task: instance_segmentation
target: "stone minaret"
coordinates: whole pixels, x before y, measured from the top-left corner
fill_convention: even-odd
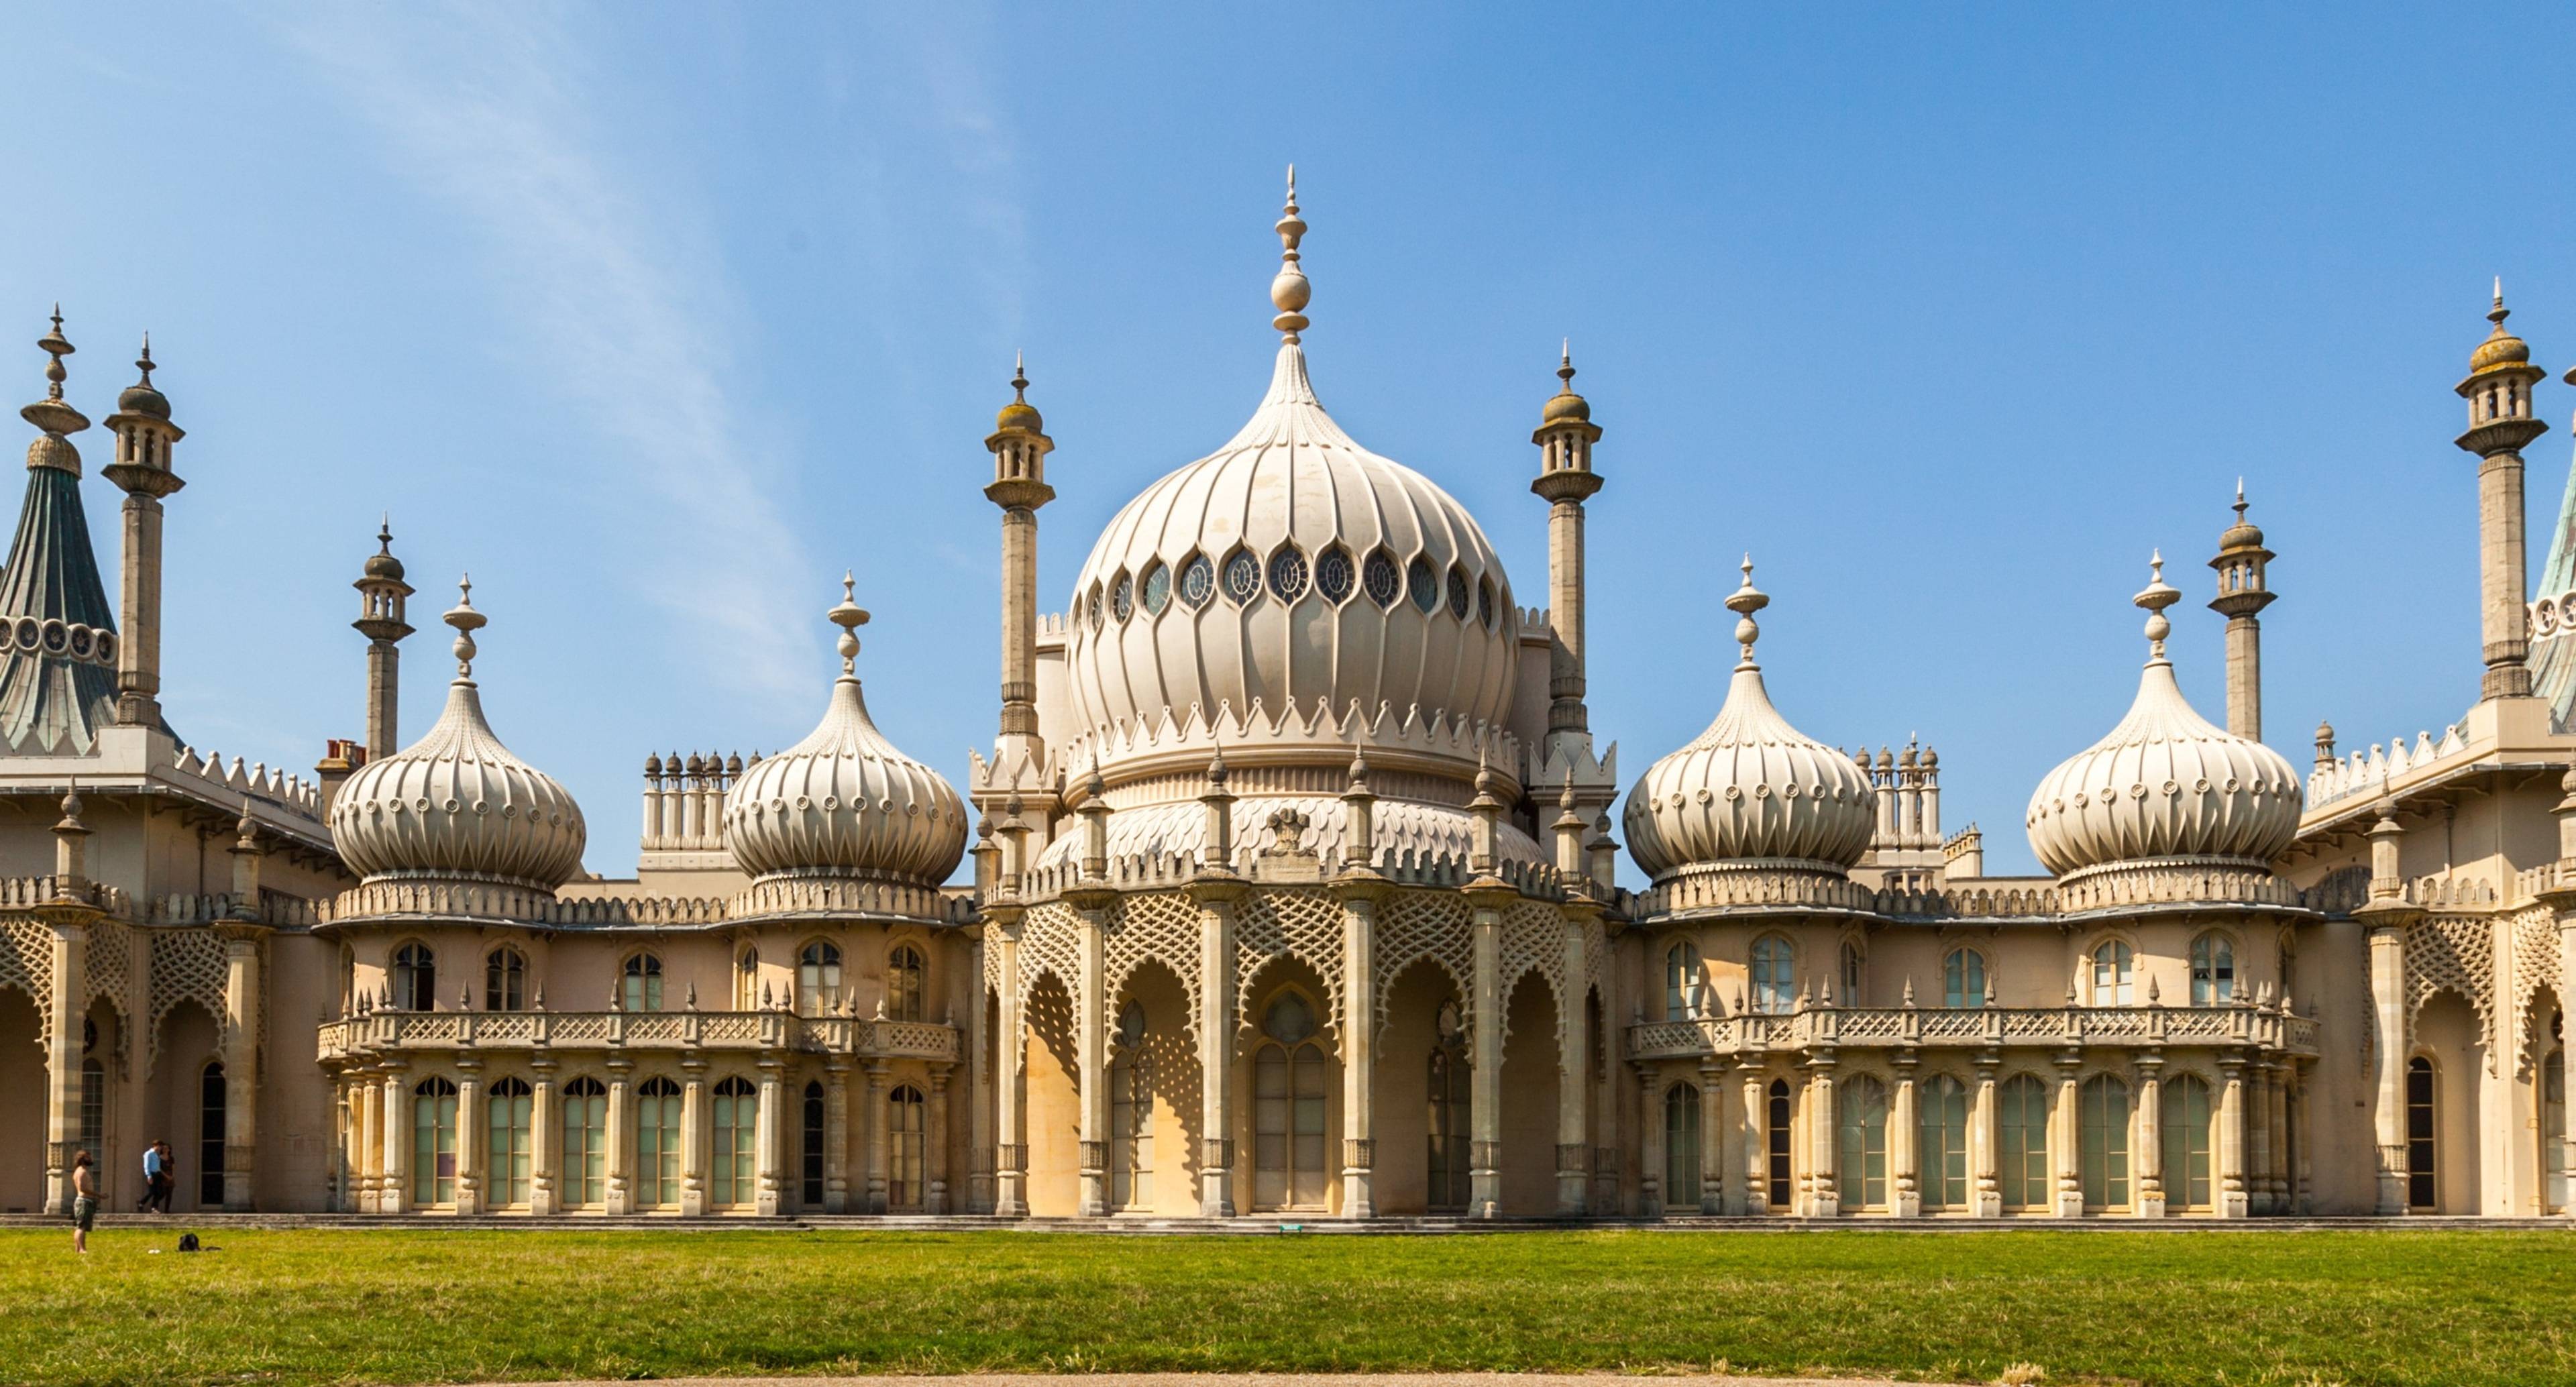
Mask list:
[[[2530,389],[2546,372],[2530,363],[2527,345],[2504,328],[2507,311],[2498,281],[2491,313],[2492,332],[2473,353],[2470,373],[2455,389],[2469,403],[2469,428],[2455,440],[2458,447],[2482,457],[2479,473],[2480,596],[2483,663],[2482,700],[2529,696],[2533,685],[2526,659],[2529,652],[2523,448],[2548,429],[2534,414]]]
[[[405,621],[405,601],[415,590],[406,583],[403,563],[390,552],[389,515],[379,529],[380,552],[365,561],[361,577],[352,584],[361,596],[362,614],[352,627],[368,638],[365,753],[371,761],[398,751],[398,643],[415,630]]]
[[[115,461],[101,472],[124,492],[121,627],[116,724],[157,728],[163,722],[159,704],[162,566],[162,498],[184,487],[184,481],[171,470],[171,450],[185,434],[170,420],[170,402],[151,384],[152,363],[147,335],[137,363],[142,378],[119,396],[118,411],[105,421],[115,438]]]
[[[1585,666],[1585,501],[1604,485],[1592,469],[1592,448],[1603,433],[1590,419],[1588,402],[1570,387],[1576,372],[1570,363],[1570,342],[1561,353],[1560,391],[1548,400],[1532,441],[1542,449],[1541,474],[1531,483],[1532,492],[1549,502],[1549,574],[1552,629],[1549,734],[1581,734],[1588,731]]]
[[[994,457],[994,477],[984,494],[1002,510],[1001,711],[996,761],[1007,764],[1013,753],[1025,753],[1032,764],[1043,764],[1045,752],[1036,709],[1035,663],[1037,511],[1056,495],[1045,479],[1045,458],[1055,445],[1043,431],[1042,414],[1024,400],[1028,382],[1021,364],[1015,357],[1014,400],[997,413],[996,430],[984,441]]]
[[[2275,555],[2265,547],[2262,531],[2246,519],[2247,504],[2240,479],[2234,504],[2236,523],[2222,533],[2218,554],[2209,562],[2216,574],[2216,597],[2207,605],[2228,619],[2225,630],[2227,728],[2232,734],[2254,740],[2261,740],[2261,680],[2259,612],[2275,598],[2266,585],[2266,565]]]

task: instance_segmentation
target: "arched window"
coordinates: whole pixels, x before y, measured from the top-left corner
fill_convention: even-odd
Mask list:
[[[824,1090],[819,1081],[809,1081],[802,1094],[801,1194],[803,1206],[810,1211],[820,1211],[825,1204],[827,1108]]]
[[[103,1181],[106,1173],[104,1126],[106,1076],[102,1064],[95,1057],[82,1060],[81,1071],[79,1145],[91,1152],[100,1164],[100,1176]]]
[[[1888,1106],[1885,1086],[1872,1076],[1860,1075],[1843,1085],[1839,1094],[1840,1154],[1837,1189],[1843,1207],[1881,1209],[1887,1206],[1888,1174]]]
[[[887,970],[887,1016],[893,1020],[918,1021],[923,1019],[925,968],[923,956],[909,944],[897,947],[890,955]]]
[[[1788,940],[1779,936],[1764,936],[1754,942],[1751,954],[1751,1008],[1757,1014],[1785,1014],[1794,1009],[1794,953]]]
[[[436,983],[434,953],[424,944],[413,942],[402,945],[395,953],[392,971],[393,1004],[396,1008],[417,1011],[429,1011],[435,1008]]]
[[[1152,1060],[1146,1048],[1147,1020],[1142,1004],[1131,999],[1121,1012],[1114,1035],[1110,1074],[1110,1197],[1112,1208],[1149,1208],[1153,1202],[1154,1102]]]
[[[1317,1029],[1312,1006],[1293,992],[1273,1001],[1264,1016],[1263,1037],[1255,1055],[1255,1208],[1321,1208],[1325,1195],[1327,1064],[1322,1047],[1314,1039]]]
[[[486,1178],[486,1201],[491,1207],[528,1205],[531,1164],[532,1089],[525,1081],[512,1075],[494,1082],[487,1100],[486,1130],[489,1159]]]
[[[1950,1008],[1983,1007],[1987,996],[1986,966],[1982,954],[1974,949],[1960,948],[1951,950],[1945,957],[1943,965],[1944,1005]]]
[[[1999,1091],[1998,1166],[2003,1206],[2007,1209],[2037,1209],[2051,1206],[2053,1181],[2049,1165],[2048,1093],[2046,1085],[2034,1076],[2023,1073],[2004,1083]]]
[[[735,1009],[742,1011],[755,1010],[759,1004],[759,956],[756,947],[744,947],[737,956],[735,963],[734,981]]]
[[[712,1203],[722,1208],[754,1203],[758,1184],[756,1170],[758,1099],[756,1086],[742,1077],[730,1076],[716,1083],[713,1093],[713,1162]]]
[[[891,1090],[886,1101],[889,1143],[888,1208],[918,1211],[925,1204],[924,1165],[924,1098],[919,1090],[907,1084]]]
[[[2553,1045],[2540,1065],[2541,1122],[2540,1127],[2544,1213],[2563,1213],[2568,1203],[2568,1139],[2566,1088],[2566,1057],[2563,1045]]]
[[[561,1204],[566,1208],[599,1207],[604,1203],[606,1157],[606,1089],[596,1078],[584,1077],[574,1079],[565,1089],[560,1118],[561,1157],[558,1180]]]
[[[2235,966],[2231,941],[2226,936],[2212,932],[2199,936],[2192,942],[2190,960],[2191,971],[2190,994],[2191,1006],[2202,1007],[2226,1005],[2233,999],[2235,983]]]
[[[2160,1085],[2160,1119],[2162,1146],[2162,1181],[2168,1209],[2176,1211],[2205,1210],[2212,1207],[2211,1131],[2212,1105],[2209,1085],[2198,1076],[2180,1075]]]
[[[1697,1210],[1701,1201],[1701,1100],[1697,1086],[1678,1082],[1667,1089],[1664,1105],[1665,1204],[1668,1208]]]
[[[1470,1197],[1470,1138],[1471,1072],[1460,1010],[1455,1002],[1445,1002],[1436,1014],[1434,1042],[1429,1055],[1427,1073],[1428,1207],[1439,1212],[1466,1208]]]
[[[623,1008],[630,1012],[655,1012],[663,1009],[663,970],[661,961],[656,954],[645,952],[628,956],[623,965]]]
[[[1776,1213],[1791,1213],[1792,1170],[1791,1165],[1791,1130],[1792,1110],[1790,1089],[1786,1081],[1774,1079],[1768,1087],[1766,1107],[1767,1125],[1767,1197],[1770,1210]]]
[[[1668,950],[1666,958],[1666,990],[1664,1020],[1679,1020],[1689,1018],[1697,1009],[1702,983],[1701,961],[1697,949],[1692,944],[1680,943]]]
[[[1922,1085],[1919,1094],[1918,1185],[1924,1210],[1931,1211],[1968,1208],[1968,1178],[1967,1167],[1969,1104],[1966,1088],[1954,1076],[1936,1075]]]
[[[2116,1076],[2103,1074],[2086,1081],[2079,1090],[2081,1180],[2084,1200],[2089,1208],[2116,1209],[2127,1207],[2130,1199],[2129,1143],[2130,1095],[2127,1083]]]
[[[1845,1005],[1856,1006],[1861,1004],[1864,956],[1856,943],[1846,941],[1839,948],[1840,975],[1837,984],[1841,989],[1840,1001]]]
[[[2406,1119],[2409,1210],[2429,1212],[2437,1210],[2439,1190],[2437,1163],[2437,1074],[2430,1059],[2418,1055],[2409,1061],[2406,1082]]]
[[[200,1207],[209,1209],[222,1208],[224,1201],[228,1104],[228,1086],[223,1063],[209,1062],[201,1073],[200,1096],[200,1155],[199,1159]]]
[[[681,1087],[671,1079],[657,1076],[644,1082],[638,1089],[636,1118],[635,1205],[639,1208],[676,1207],[681,1191],[682,1120],[683,1098]]]
[[[458,1088],[444,1077],[434,1077],[418,1082],[413,1091],[413,1155],[411,1201],[420,1207],[453,1204],[456,1156]]]
[[[514,947],[502,946],[491,951],[486,957],[486,985],[484,1006],[487,1011],[517,1011],[525,1008],[524,990],[526,965],[525,957]]]
[[[2091,956],[2091,999],[2094,1006],[2128,1006],[2133,1004],[2133,952],[2126,942],[2111,939],[2096,946]]]
[[[839,1008],[841,1002],[842,956],[838,946],[828,941],[817,940],[804,945],[799,955],[797,1009],[802,1016],[828,1015]]]

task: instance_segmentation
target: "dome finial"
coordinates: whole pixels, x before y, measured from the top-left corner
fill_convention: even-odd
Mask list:
[[[2501,290],[2501,279],[2499,275],[2494,278],[2493,287],[2493,303],[2488,318],[2500,331],[2503,322],[2509,315],[2509,311],[2505,306]]]
[[[1726,599],[1724,605],[1740,615],[1734,634],[1742,650],[1738,669],[1758,668],[1753,659],[1753,649],[1759,635],[1759,629],[1753,614],[1767,606],[1769,597],[1755,587],[1752,580],[1753,563],[1747,551],[1741,564],[1742,580],[1740,587]]]
[[[458,663],[458,680],[471,680],[471,663],[478,651],[472,633],[486,624],[487,618],[472,606],[470,601],[471,581],[469,573],[460,576],[460,603],[444,614],[442,620],[459,632],[452,649]]]
[[[1283,333],[1283,342],[1294,344],[1300,341],[1299,333],[1311,324],[1303,312],[1311,299],[1311,285],[1300,267],[1300,241],[1308,226],[1301,218],[1295,190],[1295,171],[1292,163],[1288,170],[1287,191],[1283,214],[1274,227],[1282,240],[1282,266],[1271,285],[1271,299],[1279,312],[1272,325]]]
[[[1010,382],[1015,392],[1015,403],[1025,403],[1025,390],[1029,383],[1025,375],[1023,350],[1015,349],[1014,375]]]
[[[2165,642],[2171,631],[2171,624],[2163,611],[2181,598],[2179,590],[2164,582],[2161,572],[2163,562],[2159,548],[2151,556],[2151,583],[2133,597],[2133,603],[2150,613],[2143,632],[2151,644],[2150,663],[2166,661]]]
[[[63,318],[57,301],[50,316],[51,330],[37,344],[51,357],[44,372],[48,383],[47,397],[49,401],[62,401],[64,394],[63,385],[68,375],[62,359],[76,350],[62,333]]]
[[[854,572],[846,570],[842,582],[844,593],[843,600],[827,612],[827,619],[843,629],[836,645],[842,660],[842,677],[855,678],[855,660],[861,645],[855,634],[856,628],[868,623],[871,614],[854,604]]]
[[[151,356],[149,335],[148,330],[143,333],[139,356],[135,363],[141,374],[138,384],[148,389],[151,385],[151,373],[156,368]]]

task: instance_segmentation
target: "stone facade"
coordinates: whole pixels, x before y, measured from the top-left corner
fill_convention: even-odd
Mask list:
[[[1586,707],[1584,515],[1603,431],[1564,363],[1535,433],[1551,606],[1523,609],[1479,522],[1426,477],[1360,447],[1326,414],[1308,379],[1302,219],[1291,186],[1273,295],[1280,352],[1267,398],[1235,439],[1142,492],[1101,535],[1061,613],[1042,611],[1035,576],[1050,440],[1021,375],[989,438],[1003,584],[998,734],[957,790],[874,728],[859,693],[856,603],[833,606],[843,661],[814,734],[776,756],[656,752],[645,763],[637,879],[584,875],[581,807],[493,733],[473,671],[480,610],[450,610],[460,671],[435,727],[402,746],[393,680],[411,589],[386,533],[359,579],[365,739],[331,742],[312,782],[187,747],[159,711],[160,532],[180,430],[146,372],[110,419],[127,519],[118,611],[88,551],[59,320],[0,613],[0,1132],[0,1210],[61,1209],[73,1150],[97,1152],[110,1200],[135,1201],[146,1142],[177,1148],[177,1208],[413,1214],[800,1214],[2090,1218],[2562,1213],[2569,1156],[2560,991],[2576,969],[2576,785],[2564,515],[2540,602],[2519,601],[2533,366],[2497,308],[2465,382],[2483,535],[2479,701],[2439,734],[2343,753],[2324,727],[2305,775],[2261,744],[2260,626],[2273,560],[2240,495],[2211,562],[2229,664],[2223,729],[2184,703],[2162,650],[2176,588],[2147,587],[2149,655],[2130,714],[2041,785],[2026,822],[2048,877],[1988,877],[1979,830],[1944,832],[1938,754],[1918,745],[1847,754],[1799,734],[1763,687],[1751,560],[1733,598],[1741,660],[1710,730],[1625,784]],[[501,632],[496,708],[530,687]],[[1614,822],[1649,888],[1619,888]]]

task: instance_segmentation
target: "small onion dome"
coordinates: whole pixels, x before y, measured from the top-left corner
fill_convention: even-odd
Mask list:
[[[2240,478],[2233,507],[2236,518],[2235,523],[2223,532],[2220,541],[2221,551],[2228,551],[2261,548],[2265,542],[2262,530],[2247,519],[2248,504],[2245,498],[2243,485]]]
[[[2152,650],[2130,711],[2107,736],[2050,772],[2033,795],[2026,822],[2029,839],[2043,866],[2061,877],[2112,864],[2151,859],[2201,858],[2260,868],[2287,848],[2295,835],[2302,803],[2298,776],[2285,758],[2257,741],[2232,734],[2200,717],[2181,693],[2162,645],[2171,628],[2162,611],[2181,595],[2161,579],[2159,558],[2155,580],[2134,600],[2151,613],[2146,629]]]
[[[454,647],[461,666],[439,718],[423,737],[399,753],[368,763],[352,776],[333,801],[329,817],[335,845],[346,865],[370,882],[389,879],[472,880],[549,891],[578,874],[587,831],[579,806],[560,783],[511,754],[488,725],[469,666],[476,648],[470,633],[486,620],[470,604],[470,582],[467,596],[444,619],[460,633]]]
[[[1015,391],[1015,399],[1000,410],[996,417],[996,432],[1013,431],[1043,433],[1043,419],[1039,410],[1025,401],[1025,392],[1028,382],[1021,359],[1015,356],[1015,373],[1011,383]]]
[[[1576,373],[1570,362],[1570,341],[1562,351],[1560,368],[1557,373],[1561,382],[1560,391],[1549,399],[1543,408],[1542,427],[1568,421],[1589,422],[1589,405],[1585,398],[1572,390],[1571,381]]]
[[[151,382],[151,373],[155,367],[150,357],[148,332],[144,337],[136,365],[142,374],[138,382],[122,391],[118,400],[118,412],[140,414],[167,421],[171,412],[169,401]]]
[[[1631,794],[1623,816],[1631,854],[1658,883],[1699,870],[1739,866],[1770,866],[1840,873],[1858,860],[1869,845],[1876,818],[1870,777],[1853,759],[1794,730],[1772,704],[1751,651],[1759,631],[1751,615],[1769,600],[1751,584],[1748,557],[1743,584],[1725,603],[1741,615],[1735,633],[1744,650],[1717,718],[1697,739],[1650,766]]]
[[[363,566],[364,577],[401,581],[405,575],[405,569],[400,560],[390,552],[389,516],[380,528],[380,553],[367,558]]]
[[[2503,303],[2499,280],[2489,318],[2493,325],[2490,335],[2473,351],[2471,365],[2472,375],[2496,366],[2526,364],[2529,360],[2529,350],[2525,341],[2507,330],[2504,324],[2509,314]]]
[[[844,665],[821,723],[805,739],[744,769],[725,800],[725,841],[741,868],[755,875],[842,875],[885,877],[932,888],[944,881],[961,859],[969,829],[962,800],[943,776],[900,752],[870,721],[853,667],[859,644],[853,630],[868,618],[847,596],[852,581],[845,577],[845,598],[829,615],[844,630],[839,643]]]

